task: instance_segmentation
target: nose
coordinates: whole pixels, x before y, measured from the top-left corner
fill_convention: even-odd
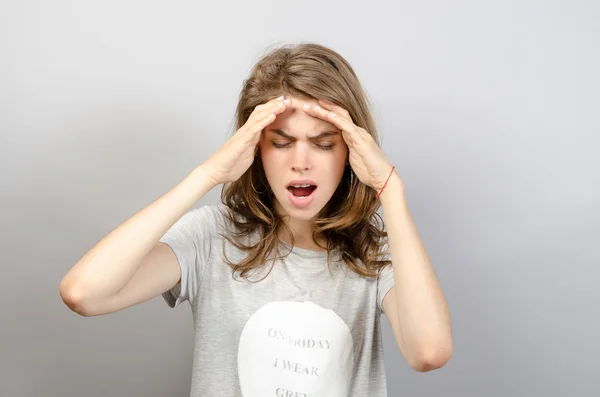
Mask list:
[[[307,171],[312,168],[309,157],[308,152],[308,148],[304,145],[300,144],[296,144],[294,147],[291,162],[293,171]]]

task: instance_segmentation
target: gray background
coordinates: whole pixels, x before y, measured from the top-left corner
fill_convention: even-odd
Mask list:
[[[455,353],[447,367],[425,374],[413,372],[399,355],[386,319],[384,333],[390,396],[599,396],[599,298],[600,176],[598,103],[600,59],[599,3],[595,1],[472,1],[321,1],[192,2],[188,1],[4,1],[0,3],[0,127],[2,252],[0,345],[0,396],[187,396],[191,374],[192,322],[188,304],[171,311],[160,297],[112,315],[84,319],[73,313],[61,302],[57,288],[63,275],[97,241],[129,217],[165,193],[220,146],[231,131],[238,92],[251,66],[269,45],[312,40],[336,49],[353,64],[372,100],[384,148],[407,184],[409,204],[452,309]],[[197,204],[216,203],[219,190],[214,189]]]

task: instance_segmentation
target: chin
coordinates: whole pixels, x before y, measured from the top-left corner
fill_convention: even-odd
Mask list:
[[[294,208],[289,205],[282,205],[281,207],[286,215],[293,219],[303,221],[310,221],[314,219],[318,215],[321,210],[321,208],[314,207],[302,209]]]

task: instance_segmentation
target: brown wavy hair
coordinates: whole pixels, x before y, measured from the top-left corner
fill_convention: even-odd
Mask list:
[[[325,100],[340,106],[348,111],[354,123],[368,131],[379,145],[379,140],[366,96],[352,67],[341,55],[326,47],[311,42],[292,45],[284,45],[271,50],[254,65],[248,78],[244,81],[236,111],[237,123],[236,130],[245,124],[255,107],[275,97],[285,95]],[[380,257],[385,251],[387,233],[384,229],[384,221],[377,212],[380,206],[373,189],[361,183],[348,164],[337,189],[328,203],[316,217],[312,239],[317,245],[316,236],[325,237],[328,262],[329,266],[332,252],[337,249],[340,257],[350,269],[365,277],[376,277],[380,268],[391,262]],[[286,227],[294,245],[293,236],[280,215],[275,211],[274,196],[267,181],[260,157],[258,152],[253,164],[238,180],[223,187],[220,198],[226,208],[225,215],[234,229],[220,235],[247,255],[240,263],[234,263],[225,258],[234,273],[238,272],[247,279],[252,270],[266,263],[271,253],[277,253],[278,257],[272,256],[273,261],[286,257],[279,254],[280,243],[277,232]],[[258,240],[247,239],[258,232]]]

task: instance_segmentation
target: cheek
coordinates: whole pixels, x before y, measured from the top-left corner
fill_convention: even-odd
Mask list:
[[[346,164],[348,157],[348,147],[345,145],[342,146],[337,154],[336,152],[334,167],[336,171],[336,177],[338,182],[340,181],[346,168]]]
[[[345,166],[349,154],[348,147],[344,144],[338,146],[337,150],[334,156],[334,162],[336,167],[341,167],[342,171]]]
[[[268,144],[265,144],[260,146],[260,150],[261,156],[263,162],[263,166],[267,167],[271,166],[275,163],[277,162],[278,155],[273,146]]]

